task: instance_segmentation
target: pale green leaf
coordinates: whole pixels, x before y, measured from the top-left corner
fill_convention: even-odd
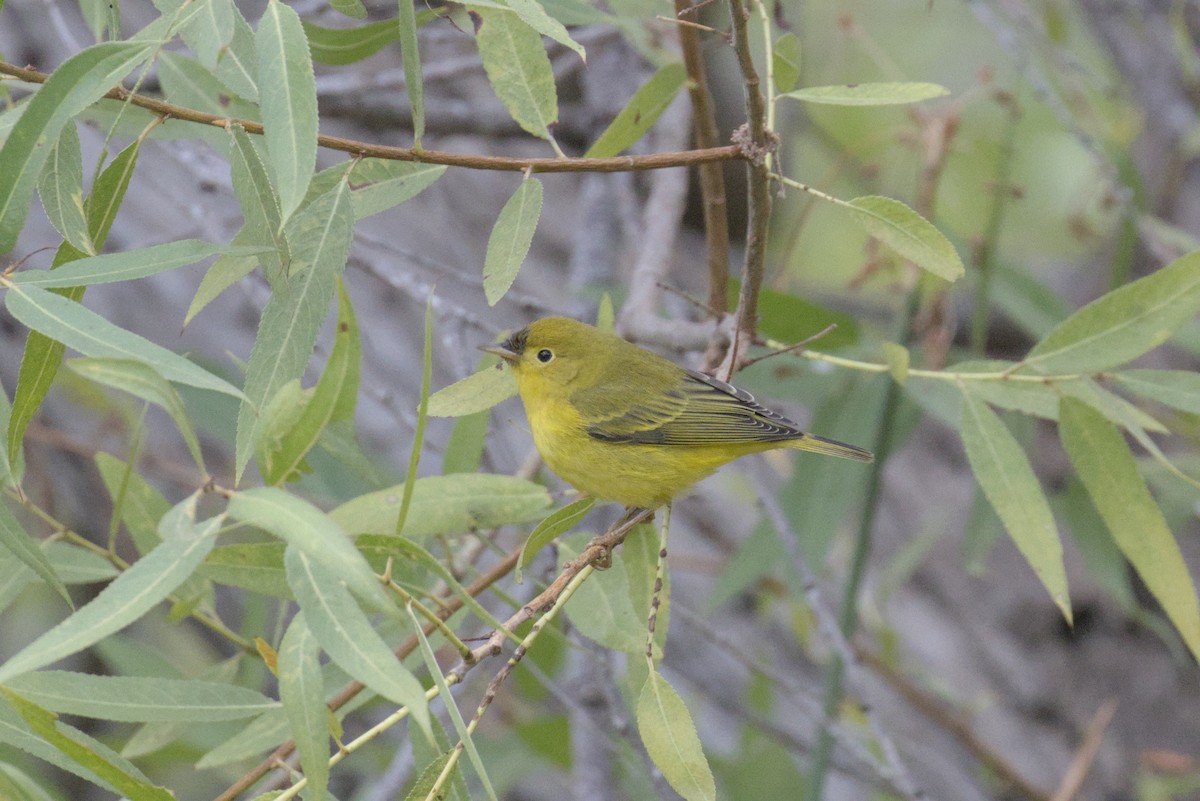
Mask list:
[[[380,585],[376,575],[336,521],[308,502],[275,488],[258,488],[232,494],[227,511],[234,518],[263,529],[319,560],[350,587],[354,593],[377,609],[390,609],[394,606]]]
[[[348,178],[356,221],[387,210],[412,198],[436,181],[447,170],[444,165],[425,164],[377,158],[364,158],[353,165]],[[322,171],[315,176],[309,191],[311,197],[331,188],[346,175],[346,165],[342,163]]]
[[[550,129],[558,120],[557,98],[553,72],[539,34],[514,13],[481,8],[476,11],[479,19],[476,38],[487,76],[494,90],[513,118],[523,129],[536,136],[552,141]]]
[[[412,114],[414,146],[417,150],[421,150],[425,124],[422,69],[418,45],[416,11],[416,3],[399,0],[397,22],[399,32],[406,87]]]
[[[799,37],[794,33],[789,31],[783,34],[775,41],[772,55],[775,86],[777,92],[784,93],[791,91],[795,86],[799,79],[802,64],[801,59],[801,45]]]
[[[50,153],[47,143],[57,140],[63,126],[73,117],[100,98],[151,53],[151,46],[144,43],[113,42],[94,45],[79,52],[60,65],[32,98],[0,149],[0,174],[5,177],[0,183],[0,253],[11,251],[23,226],[43,163]],[[93,231],[92,239],[98,246],[100,238]]]
[[[543,547],[560,535],[570,530],[583,519],[595,504],[595,499],[589,497],[577,500],[557,510],[539,523],[527,538],[516,567],[516,582],[522,583],[522,571]]]
[[[504,4],[514,12],[528,25],[540,34],[549,38],[569,48],[578,54],[586,62],[586,54],[584,48],[571,38],[565,26],[558,20],[549,14],[538,0],[503,0]]]
[[[330,6],[341,13],[352,18],[359,19],[364,19],[367,15],[367,10],[360,0],[330,0]]]
[[[488,240],[483,271],[483,285],[489,305],[494,306],[511,287],[528,252],[541,214],[543,199],[542,183],[534,177],[526,177],[504,205],[494,225]]]
[[[300,377],[311,356],[318,332],[329,310],[338,277],[344,269],[353,233],[353,216],[347,185],[344,181],[308,205],[286,225],[285,232],[292,260],[290,274],[275,286],[265,309],[246,370],[245,391],[247,400],[238,412],[236,444],[236,472],[240,479],[259,436],[260,421],[256,410],[263,408],[285,384]]]
[[[968,393],[964,395],[961,434],[972,471],[1011,537],[1068,621],[1072,618],[1061,544],[1049,504],[1025,453],[997,415],[983,402]]]
[[[545,487],[517,477],[497,474],[455,474],[419,478],[415,483],[404,533],[406,537],[420,538],[441,534],[457,533],[538,519],[550,507],[551,498]],[[397,486],[362,495],[344,503],[330,512],[330,517],[352,534],[395,532],[404,485]]]
[[[1118,382],[1130,390],[1142,396],[1174,408],[1195,414],[1200,414],[1200,374],[1191,371],[1175,370],[1136,369],[1116,373],[1115,377]]]
[[[1117,289],[1086,305],[1057,326],[1029,352],[1024,364],[1044,373],[1086,373],[1105,370],[1124,364],[1166,341],[1177,329],[1200,311],[1200,251],[1177,260],[1154,273]]]
[[[158,489],[132,470],[131,465],[103,451],[95,454],[95,464],[112,500],[114,519],[124,523],[139,553],[146,554],[161,541],[158,530],[158,523],[172,507]]]
[[[230,159],[232,184],[243,214],[244,223],[235,240],[238,244],[267,246],[272,250],[260,258],[272,285],[278,280],[288,262],[288,245],[281,227],[282,219],[278,196],[271,184],[267,169],[253,140],[240,126],[231,126],[230,131]]]
[[[306,801],[324,801],[329,775],[329,723],[319,658],[318,641],[306,624],[304,613],[299,611],[293,618],[280,645],[278,656],[278,679],[280,696],[297,750],[307,783]]]
[[[259,262],[259,256],[221,256],[210,266],[201,282],[185,315],[183,326],[186,327],[195,316],[222,292],[252,272]]]
[[[603,158],[617,155],[640,139],[654,124],[662,113],[670,104],[686,81],[686,70],[681,63],[671,63],[662,67],[641,86],[625,106],[585,153],[585,157]]]
[[[648,753],[670,785],[687,801],[716,801],[715,783],[690,714],[680,696],[657,671],[651,671],[638,699],[636,714],[639,732]]]
[[[883,82],[811,87],[784,93],[779,96],[820,104],[851,106],[869,106],[907,104],[944,96],[949,94],[949,90],[937,84],[916,82]]]
[[[1135,461],[1119,431],[1100,414],[1085,404],[1072,398],[1064,398],[1060,412],[1060,435],[1071,462],[1118,546],[1177,629],[1194,656],[1200,661],[1200,606],[1189,570],[1159,508],[1138,471]]]
[[[498,365],[483,369],[436,392],[430,396],[428,410],[429,416],[442,417],[458,417],[487,410],[517,393],[516,381],[511,372]]]
[[[431,737],[429,711],[424,688],[389,648],[355,602],[345,583],[317,559],[292,546],[286,550],[285,563],[289,585],[305,616],[306,624],[324,650],[346,673],[364,684],[373,691],[398,704],[409,708],[412,719]]]
[[[133,801],[175,801],[174,795],[164,788],[155,786],[134,766],[106,747],[76,729],[58,721],[56,715],[21,697],[8,688],[0,688],[6,699],[17,711],[34,734],[85,771],[82,776],[99,778],[103,786],[110,787]],[[62,766],[58,758],[50,760]]]
[[[202,473],[206,472],[198,438],[192,427],[187,411],[179,394],[159,373],[143,362],[123,359],[95,358],[83,358],[66,361],[67,367],[87,379],[121,391],[127,392],[145,401],[158,405],[166,411],[177,426],[194,461]]]
[[[241,97],[255,103],[259,95],[257,85],[257,58],[255,50],[254,33],[252,29],[235,5],[233,9],[233,35],[229,45],[219,56],[216,72],[217,77]]]
[[[47,289],[113,283],[147,277],[194,263],[220,253],[239,255],[257,252],[260,248],[238,248],[219,245],[199,240],[181,240],[136,250],[77,259],[49,271],[24,271],[13,276],[13,283],[23,286],[35,286]]]
[[[217,583],[237,587],[258,593],[287,600],[295,600],[287,583],[283,559],[286,544],[281,542],[245,543],[215,547],[196,572],[202,577]]]
[[[69,606],[73,605],[64,583],[38,542],[26,532],[4,502],[0,502],[0,549],[5,549],[16,557],[25,565],[33,571],[65,600]]]
[[[297,209],[304,198],[316,164],[318,114],[314,73],[306,37],[298,13],[278,0],[270,0],[255,35],[258,85],[271,88],[260,95],[269,169],[279,196],[282,218],[287,221]]]
[[[646,644],[646,618],[638,614],[633,605],[628,573],[618,564],[625,557],[614,553],[614,568],[593,573],[575,592],[564,606],[564,610],[575,627],[585,636],[606,648],[632,655],[644,655]],[[564,559],[574,558],[578,553],[571,545],[580,543],[560,543],[559,554]]]
[[[888,366],[889,373],[898,384],[904,385],[907,381],[910,364],[910,355],[908,349],[902,345],[892,342],[883,342],[880,346],[884,359]]]
[[[64,125],[56,143],[50,152],[42,169],[39,181],[39,194],[47,217],[65,240],[84,253],[96,253],[95,247],[90,235],[84,210],[82,153],[77,129],[72,122]]]
[[[934,275],[950,281],[959,279],[965,272],[961,259],[951,242],[936,228],[904,203],[891,198],[879,196],[865,196],[850,200],[845,205],[867,233],[898,253]]]
[[[250,717],[279,706],[277,702],[254,690],[232,684],[180,679],[97,675],[63,671],[40,671],[21,676],[8,682],[8,686],[24,697],[51,711],[105,720],[135,722],[160,721],[222,721]]]
[[[371,22],[353,28],[325,28],[307,22],[303,22],[313,60],[319,63],[335,66],[344,66],[366,59],[388,45],[399,40],[399,29],[396,21],[391,19]]]
[[[0,666],[0,683],[47,665],[83,649],[139,619],[188,579],[213,546],[215,533],[222,521],[222,517],[215,517],[201,523],[190,521],[177,525],[161,544],[120,575],[89,603],[43,634]],[[195,501],[190,498],[182,504]]]
[[[14,285],[5,295],[5,305],[13,316],[28,327],[87,356],[137,360],[148,364],[168,380],[243,398],[242,392],[227,382],[185,358],[129,331],[119,328],[101,316],[66,298],[35,286]]]

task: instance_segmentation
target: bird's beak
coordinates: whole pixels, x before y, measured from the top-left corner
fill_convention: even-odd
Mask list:
[[[501,345],[480,345],[479,350],[493,354],[508,362],[513,363],[519,360],[519,355],[516,353]]]

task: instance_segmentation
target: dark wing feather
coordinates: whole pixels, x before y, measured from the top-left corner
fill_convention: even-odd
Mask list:
[[[750,394],[719,380],[688,369],[681,382],[670,390],[650,395],[644,402],[629,408],[619,415],[596,423],[587,429],[591,437],[605,442],[671,445],[695,445],[784,441],[802,436],[801,430],[789,419],[758,404]]]

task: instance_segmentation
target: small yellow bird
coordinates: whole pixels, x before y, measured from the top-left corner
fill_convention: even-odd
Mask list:
[[[870,451],[803,432],[791,420],[758,404],[750,394],[707,375],[679,367],[662,357],[593,326],[563,317],[549,317],[533,322],[500,345],[481,348],[499,356],[513,369],[537,449],[548,466],[569,484],[595,498],[637,507],[658,508],[725,463],[745,455],[777,448],[793,448],[869,462],[874,458]]]

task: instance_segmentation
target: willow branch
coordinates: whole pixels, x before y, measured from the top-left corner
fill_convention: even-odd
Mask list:
[[[402,161],[462,167],[481,170],[548,173],[553,172],[609,172],[642,171],[744,159],[744,153],[735,145],[703,149],[635,156],[619,156],[607,158],[526,158],[486,156],[380,145],[341,137],[318,135],[318,145],[360,157],[372,157]],[[167,117],[225,129],[235,125],[243,127],[248,133],[259,135],[263,134],[263,125],[258,122],[216,115],[140,95],[118,85],[105,94],[105,98],[127,103]],[[29,83],[45,84],[50,75],[0,61],[0,75],[8,75]]]

